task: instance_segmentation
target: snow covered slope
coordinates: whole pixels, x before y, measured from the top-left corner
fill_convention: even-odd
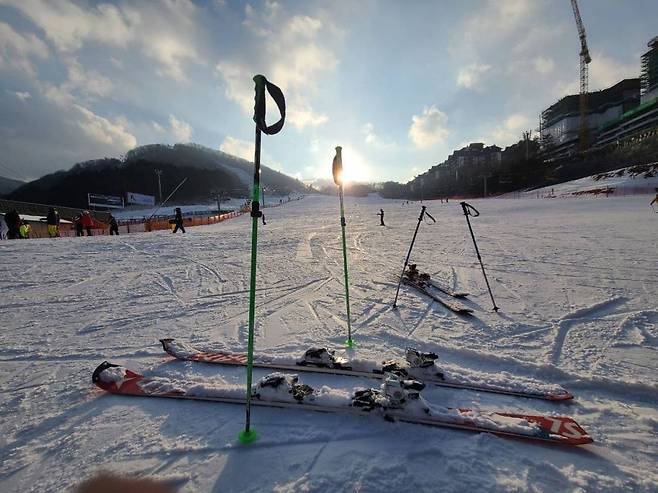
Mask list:
[[[601,173],[587,177],[537,189],[525,192],[513,192],[502,197],[560,197],[584,195],[622,196],[626,195],[653,194],[658,186],[658,163],[632,166],[605,173]]]
[[[641,196],[606,200],[567,198],[558,201],[494,200],[472,202],[483,214],[472,222],[500,312],[494,314],[459,204],[425,203],[438,223],[421,225],[412,260],[451,287],[472,293],[466,303],[475,310],[472,318],[459,317],[402,286],[397,312],[389,307],[421,206],[374,198],[346,199],[355,358],[378,359],[384,355],[402,356],[407,345],[437,352],[446,364],[494,374],[504,372],[559,384],[577,395],[571,405],[441,388],[427,388],[425,398],[441,405],[573,416],[596,441],[577,450],[513,441],[499,437],[352,417],[256,408],[251,415],[261,440],[247,447],[236,444],[245,416],[240,406],[124,397],[105,394],[91,384],[91,373],[104,358],[146,374],[243,384],[244,369],[175,361],[163,353],[158,338],[173,337],[207,347],[246,348],[250,218],[246,216],[214,225],[190,228],[185,235],[158,232],[115,237],[89,237],[0,242],[2,318],[0,338],[0,492],[62,492],[101,469],[171,479],[183,491],[374,492],[469,491],[655,491],[658,487],[658,257],[656,250],[658,219]],[[274,355],[299,354],[309,346],[342,344],[346,332],[337,198],[311,197],[269,210],[267,225],[260,229],[256,349]],[[341,388],[371,385],[369,380],[336,377],[331,382]],[[303,375],[303,381],[318,389],[327,381],[324,375]],[[379,227],[378,209],[385,209],[387,227]]]

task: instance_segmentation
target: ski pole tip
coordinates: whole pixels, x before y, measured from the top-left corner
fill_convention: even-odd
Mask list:
[[[254,429],[244,430],[238,434],[238,440],[241,444],[246,445],[250,444],[257,440],[258,436],[257,432]]]
[[[353,340],[351,338],[345,341],[345,345],[349,348],[353,348],[355,344]]]

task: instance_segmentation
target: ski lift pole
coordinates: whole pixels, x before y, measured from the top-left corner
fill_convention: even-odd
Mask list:
[[[349,289],[348,270],[346,244],[346,231],[345,233],[346,224],[344,210],[343,177],[342,156],[342,147],[338,146],[335,148],[336,152],[332,165],[332,171],[335,184],[339,186],[340,217],[342,236],[343,263],[344,265],[344,279],[347,315],[348,337],[345,343],[351,349],[354,344],[351,335],[351,317],[350,308]]]
[[[436,222],[434,218],[426,211],[426,206],[421,206],[421,210],[412,240],[405,260],[400,278],[398,284],[395,298],[393,304],[393,308],[397,308],[397,302],[399,294],[400,287],[403,279],[404,273],[408,264],[409,260],[415,241],[420,225],[425,215],[429,217],[434,222]]]
[[[468,227],[472,238],[479,263],[480,263],[484,278],[491,298],[493,306],[493,310],[497,312],[499,309],[496,304],[490,286],[485,270],[478,247],[476,241],[470,222],[469,216],[477,217],[481,214],[473,206],[465,202],[459,202],[462,208],[467,221]]]
[[[282,129],[285,119],[285,99],[283,93],[278,87],[271,83],[262,75],[256,75],[253,79],[255,83],[255,99],[254,120],[256,124],[255,135],[254,174],[253,180],[251,210],[252,225],[251,242],[250,293],[249,299],[247,369],[245,429],[239,434],[238,438],[241,443],[248,444],[257,439],[257,434],[251,427],[251,403],[255,314],[256,275],[257,253],[257,242],[258,222],[262,215],[259,202],[260,196],[260,168],[261,146],[261,132],[272,136]],[[281,116],[278,122],[270,126],[266,124],[265,118],[266,114],[266,102],[265,93],[266,89],[277,105]]]
[[[185,177],[167,197],[164,201],[162,201],[158,207],[152,213],[147,220],[148,222],[154,216],[157,211],[161,209],[176,192],[187,180],[189,178]]]

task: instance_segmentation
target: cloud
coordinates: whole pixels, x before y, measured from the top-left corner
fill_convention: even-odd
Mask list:
[[[254,146],[252,142],[250,142],[234,138],[230,136],[226,136],[219,148],[221,151],[234,156],[240,157],[249,161],[253,161],[254,155]]]
[[[302,97],[298,96],[288,105],[286,119],[300,130],[302,130],[308,126],[314,127],[322,124],[328,122],[328,116],[314,112],[309,103]]]
[[[31,76],[36,76],[36,70],[31,61],[33,57],[44,59],[48,58],[49,52],[48,47],[38,37],[33,34],[22,34],[17,32],[9,25],[0,21],[0,71],[7,70],[14,70],[23,72]]]
[[[638,78],[640,67],[639,61],[634,61],[630,63],[624,63],[620,61],[604,55],[595,51],[592,55],[592,61],[589,65],[589,90],[592,91],[603,89],[609,87],[626,78]]]
[[[412,116],[412,124],[408,132],[409,136],[415,145],[420,148],[428,148],[444,140],[450,134],[447,124],[448,116],[433,105],[424,108],[422,114]]]
[[[7,93],[13,95],[21,101],[25,102],[25,101],[31,97],[31,94],[28,92],[23,92],[6,90]]]
[[[87,135],[93,139],[101,143],[124,150],[128,150],[134,148],[137,144],[136,138],[125,130],[123,123],[113,122],[107,119],[97,115],[88,109],[76,104],[72,107],[77,110],[82,118],[77,121],[77,124],[83,131]]]
[[[190,61],[202,63],[195,45],[196,24],[195,20],[196,8],[192,2],[185,0],[166,0],[128,5],[117,6],[105,3],[93,6],[82,6],[69,0],[2,0],[3,4],[14,7],[42,30],[60,53],[73,54],[82,48],[85,43],[96,42],[116,47],[125,48],[134,45],[146,56],[162,67],[160,74],[168,75],[177,80],[185,80],[184,63]]]
[[[362,126],[361,130],[364,135],[364,139],[366,143],[374,147],[382,149],[390,149],[396,147],[396,142],[387,142],[381,139],[376,133],[374,127],[372,123],[368,122]]]
[[[260,9],[248,4],[245,8],[245,19],[243,23],[247,28],[249,34],[257,39],[252,53],[243,53],[239,60],[233,59],[223,60],[216,65],[216,72],[222,78],[225,95],[228,99],[237,102],[244,112],[250,115],[253,111],[253,86],[250,82],[254,73],[264,73],[285,92],[287,100],[288,121],[300,130],[321,125],[328,121],[328,117],[314,109],[309,101],[317,88],[317,81],[323,73],[334,70],[338,62],[332,51],[321,42],[323,33],[334,29],[319,18],[306,15],[289,15],[279,3],[267,0]],[[263,36],[267,38],[266,44],[262,40]]]
[[[491,65],[474,63],[459,70],[457,80],[457,86],[469,89],[480,89],[480,85],[483,75],[491,69]]]
[[[551,73],[553,70],[555,65],[553,59],[549,57],[544,57],[540,56],[533,60],[534,67],[537,72],[543,75]]]
[[[477,140],[490,144],[494,144],[503,147],[513,144],[522,139],[523,132],[531,129],[535,124],[535,120],[523,114],[515,113],[508,116],[502,125],[498,125],[493,128],[483,137]]]
[[[174,115],[170,114],[169,117],[169,121],[170,129],[176,139],[180,142],[190,142],[193,131],[192,128],[188,123],[178,120]]]

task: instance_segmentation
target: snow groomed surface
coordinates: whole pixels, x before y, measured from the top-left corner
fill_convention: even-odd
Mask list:
[[[573,402],[560,403],[427,386],[427,401],[445,407],[573,417],[596,441],[576,448],[552,447],[475,433],[323,413],[298,412],[255,408],[252,419],[261,439],[246,448],[235,443],[245,421],[242,406],[108,395],[91,384],[89,374],[106,358],[146,376],[244,387],[244,369],[177,361],[163,353],[158,338],[171,337],[201,347],[244,351],[248,278],[248,217],[190,229],[185,236],[162,232],[124,236],[0,242],[2,314],[0,337],[0,486],[1,492],[65,492],[100,469],[173,480],[182,492],[219,491],[325,492],[330,491],[552,491],[655,492],[658,484],[658,362],[658,264],[656,250],[656,217],[648,205],[650,196],[601,199],[491,200],[472,202],[482,214],[473,225],[500,312],[494,314],[458,203],[425,202],[438,224],[421,226],[411,261],[447,288],[471,293],[461,302],[475,310],[470,317],[461,317],[402,286],[396,312],[390,307],[420,206],[372,198],[346,200],[355,359],[403,358],[407,345],[438,353],[443,371],[533,379],[558,384],[575,394]],[[339,347],[346,337],[340,241],[335,197],[311,197],[272,210],[259,234],[259,290],[257,294],[256,355],[297,356],[311,346]],[[341,390],[372,386],[373,380],[345,377],[331,380]],[[312,388],[321,389],[327,377],[308,373],[302,377]],[[380,227],[376,211],[385,209],[388,227]]]

